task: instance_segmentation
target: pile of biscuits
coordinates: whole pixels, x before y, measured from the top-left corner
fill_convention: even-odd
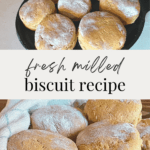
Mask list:
[[[99,0],[99,11],[91,12],[92,6],[91,0],[29,0],[20,8],[19,13],[20,18],[25,26],[31,30],[35,31],[35,46],[37,50],[72,50],[75,46],[78,39],[80,45],[83,50],[120,50],[124,46],[126,39],[126,30],[124,25],[133,24],[138,17],[140,12],[140,5],[139,0]],[[76,29],[74,22],[78,21],[79,23],[78,32]],[[58,14],[57,12],[56,5],[58,9]]]
[[[141,120],[141,113],[142,107],[141,100],[88,100],[82,108],[75,108],[70,106],[62,105],[53,105],[40,108],[31,114],[31,129],[23,131],[19,133],[12,136],[8,141],[8,150],[150,150],[150,119]]]

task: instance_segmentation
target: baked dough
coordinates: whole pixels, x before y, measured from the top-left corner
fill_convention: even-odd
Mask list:
[[[90,12],[91,8],[91,0],[59,0],[58,3],[58,7],[59,13],[60,13],[66,16],[74,21],[78,21],[81,20],[82,17],[89,12]]]
[[[88,123],[85,117],[82,113],[80,109],[80,111],[77,109],[70,106],[64,105],[52,105],[50,106],[49,106],[42,108],[39,109],[34,112],[31,117],[31,121],[33,129],[37,129],[50,131],[54,133],[58,133],[73,140],[75,140],[78,133],[84,129],[88,124]]]
[[[68,18],[60,14],[54,14],[50,15],[47,15],[40,24],[39,24],[35,33],[35,46],[37,50],[72,50],[75,46],[77,41],[76,30],[74,23]]]
[[[135,125],[136,126],[141,120],[142,112],[141,114],[142,107],[141,100],[88,100],[88,101],[85,106],[84,111],[87,115],[90,122],[96,122],[104,120],[106,120],[112,124],[123,123],[130,123]]]
[[[77,150],[77,148],[74,142],[71,140],[61,135],[52,133],[47,131],[37,130],[26,130],[21,132],[17,134],[16,134],[11,137],[10,138],[8,142],[8,150]]]
[[[141,139],[142,137],[143,143],[142,150],[150,150],[150,119],[145,119],[141,120],[141,121],[137,126],[137,128],[140,133]]]
[[[20,18],[25,26],[31,30],[35,31],[40,22],[44,19],[46,15],[51,14],[55,12],[56,12],[55,3],[54,5],[53,1],[49,0],[30,0],[27,2],[20,8],[19,13]]]
[[[83,50],[119,50],[124,46],[126,39],[126,30],[119,18],[110,13],[106,12],[103,12],[97,11],[95,12],[89,13],[84,16],[81,20],[80,25],[79,23],[78,37],[79,43]]]
[[[78,134],[77,139],[76,145],[77,144],[79,150],[141,150],[142,141],[140,138],[139,132],[137,130],[132,124],[126,123],[122,123],[114,125],[111,125],[107,123],[103,122],[98,122],[90,125],[84,130]]]
[[[125,25],[134,23],[137,18],[138,18],[140,11],[140,5],[139,0],[100,0],[100,10],[103,11],[107,11],[112,13],[118,16],[122,20]]]

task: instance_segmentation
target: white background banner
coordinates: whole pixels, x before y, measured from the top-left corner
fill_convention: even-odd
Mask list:
[[[52,99],[90,99],[88,98],[97,99],[123,99],[141,99],[139,98],[146,99],[150,98],[150,51],[14,51],[7,50],[3,51],[0,51],[0,99],[45,99],[49,98]]]

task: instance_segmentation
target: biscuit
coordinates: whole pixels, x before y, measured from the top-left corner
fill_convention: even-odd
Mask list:
[[[90,12],[91,8],[91,0],[59,0],[58,3],[58,7],[59,13],[60,13],[69,18],[73,20],[74,21],[80,21],[83,16],[89,12]]]
[[[105,122],[97,122],[90,125],[81,132],[79,134],[77,137],[77,141],[76,143],[79,150],[141,150],[142,141],[140,138],[139,132],[138,131],[132,124],[126,123],[122,123],[114,125],[111,125]]]
[[[84,115],[78,110],[77,109],[70,106],[62,105],[52,105],[50,106],[44,107],[37,110],[33,113],[31,117],[31,121],[33,129],[46,130],[54,133],[58,133],[73,140],[75,140],[78,133],[84,129],[88,124],[88,123]]]
[[[84,111],[87,115],[89,122],[96,122],[100,121],[105,120],[111,123],[111,124],[124,123],[130,123],[136,126],[141,120],[142,112],[141,114],[142,107],[141,100],[88,100],[88,101],[85,106]]]
[[[47,15],[43,20],[38,26],[36,31],[35,32],[35,46],[37,50],[72,50],[75,46],[77,41],[76,30],[74,23],[68,18],[60,14],[53,14],[51,15]]]
[[[21,20],[25,26],[31,30],[35,31],[40,22],[47,16],[45,15],[51,14],[55,12],[56,12],[55,3],[54,5],[53,1],[49,0],[30,0],[24,4],[23,5],[20,9],[19,11],[19,15]]]
[[[135,21],[138,17],[140,13],[140,5],[139,0],[100,0],[100,10],[103,11],[107,11],[112,13],[118,16],[122,20],[125,25],[134,23]]]
[[[103,12],[97,11],[95,12],[89,13],[84,16],[81,20],[80,25],[79,23],[78,37],[79,43],[83,50],[119,50],[124,46],[126,39],[126,30],[119,18],[110,13],[106,12]]]
[[[145,119],[141,120],[141,121],[137,126],[137,128],[140,133],[141,139],[142,137],[143,143],[142,150],[150,150],[150,119]]]
[[[10,150],[55,150],[77,150],[77,148],[74,142],[71,140],[61,135],[53,133],[47,131],[39,130],[26,130],[21,132],[17,134],[16,134],[9,138],[8,145],[7,149]]]

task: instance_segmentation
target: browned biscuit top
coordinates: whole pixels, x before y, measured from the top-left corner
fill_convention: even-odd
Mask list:
[[[53,149],[58,150],[77,150],[77,148],[74,142],[71,140],[61,135],[57,134],[42,130],[26,130],[14,135],[9,139],[8,144],[8,150],[49,150]]]
[[[120,49],[123,47],[126,40],[126,30],[119,18],[110,13],[106,12],[103,12],[97,11],[88,14],[83,17],[80,23],[79,28],[79,42],[84,45],[90,49],[94,49],[109,50]]]
[[[67,50],[71,43],[72,44],[76,39],[76,30],[75,26],[72,21],[68,18],[60,14],[51,14],[53,15],[48,15],[39,25],[35,33],[35,44],[37,49],[42,50],[62,50]]]
[[[150,148],[150,118],[146,119],[141,120],[141,121],[137,126],[137,128],[143,141],[143,148],[142,146],[143,150],[149,150]]]
[[[139,16],[140,10],[140,5],[139,0],[100,0],[100,10],[103,10],[108,11],[120,17],[124,23],[125,24],[130,24],[134,22],[137,18]]]
[[[76,144],[77,144],[79,150],[93,150],[97,149],[97,150],[101,149],[121,150],[141,150],[142,141],[140,138],[140,136],[137,130],[132,124],[126,123],[122,123],[114,125],[112,125],[106,122],[101,121],[101,122],[94,123],[88,126],[86,129],[79,133]]]
[[[36,30],[36,29],[38,25],[43,19],[46,15],[54,13],[56,10],[55,6],[53,2],[54,1],[48,0],[30,0],[27,2],[21,7],[19,12],[20,18],[27,28],[31,29],[32,30]]]
[[[75,21],[79,21],[83,16],[89,12],[90,12],[91,8],[91,0],[59,0],[58,3],[58,9],[60,13],[70,18]]]

